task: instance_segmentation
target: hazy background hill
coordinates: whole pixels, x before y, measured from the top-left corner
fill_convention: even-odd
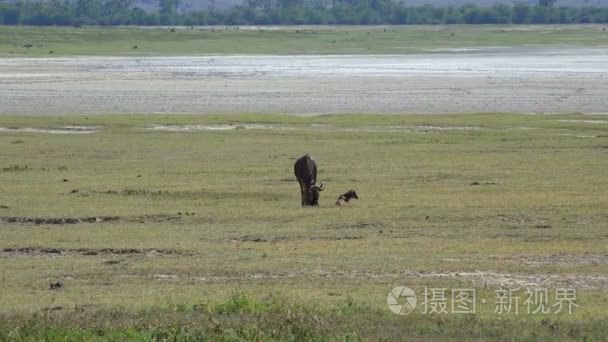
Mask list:
[[[537,4],[539,0],[403,0],[399,2],[407,6],[422,6],[428,4],[438,7],[446,7],[451,6],[458,7],[470,4],[488,7],[497,4],[503,4],[512,5],[516,3],[527,3],[533,5]],[[218,10],[220,10],[246,4],[248,0],[179,0],[180,7],[190,10],[205,10],[213,7]],[[577,7],[586,6],[591,6],[608,7],[608,0],[557,0],[555,6],[573,6]],[[148,10],[159,10],[159,0],[134,0],[132,5]],[[0,4],[5,3],[17,2],[17,0],[0,0]],[[31,1],[51,1],[49,0],[28,0]]]
[[[20,0],[0,0],[0,25],[55,25],[62,26],[101,25],[142,25],[146,26],[163,25],[296,25],[311,24],[369,25],[388,24],[400,25],[407,24],[535,24],[608,23],[608,0],[388,0]]]
[[[522,3],[537,4],[539,0],[404,0],[400,2],[408,6],[421,6],[427,4],[439,7],[453,6],[457,7],[469,4],[475,4],[481,6],[490,6],[501,3],[511,5],[515,3]],[[189,7],[193,9],[207,9],[212,6],[215,1],[215,9],[223,9],[244,4],[247,0],[182,0],[181,4]],[[595,6],[608,7],[608,0],[556,0],[556,6]],[[141,4],[141,8],[158,8],[158,1],[154,0],[135,0],[135,4]]]
[[[470,4],[487,7],[497,4],[503,4],[512,5],[516,3],[527,3],[533,5],[538,4],[538,0],[402,0],[397,2],[404,4],[406,6],[422,6],[428,4],[437,7],[447,7],[449,6],[458,7]],[[205,10],[213,8],[217,10],[221,10],[241,5],[246,5],[249,0],[178,0],[180,9],[189,11],[194,10]],[[587,6],[608,7],[608,0],[556,0],[555,6],[571,6],[578,7]],[[149,11],[159,9],[159,0],[133,0],[133,6],[142,8]],[[17,2],[19,0],[0,0],[0,4]],[[27,1],[36,2],[40,1],[44,2],[53,0],[24,0]]]

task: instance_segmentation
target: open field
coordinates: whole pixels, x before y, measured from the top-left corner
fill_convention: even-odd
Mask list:
[[[368,116],[364,115],[304,117],[261,115],[160,116],[76,116],[32,117],[0,116],[0,255],[0,338],[70,336],[74,339],[103,335],[107,338],[210,337],[230,339],[275,338],[435,338],[449,334],[455,339],[605,339],[608,333],[608,220],[606,178],[608,163],[608,120],[603,115],[504,115]],[[417,291],[419,304],[424,287],[477,288],[477,315],[423,314],[419,307],[411,316],[396,316],[387,309],[387,293],[397,285],[407,285]],[[494,289],[535,288],[576,288],[578,306],[572,314],[527,314],[522,303],[519,315],[495,314]],[[309,151],[319,164],[319,179],[326,184],[318,209],[302,209],[292,169],[294,158]],[[353,187],[361,198],[348,208],[333,207],[336,196]],[[61,288],[48,287],[59,281]]]
[[[349,113],[431,114],[438,113],[605,113],[608,106],[608,70],[605,62],[608,57],[608,33],[599,25],[539,26],[478,26],[340,27],[305,27],[179,28],[173,33],[167,28],[64,28],[0,27],[0,114],[54,115],[79,114],[165,113],[169,114],[268,113],[312,114]]]
[[[608,340],[608,115],[608,33],[599,26],[567,26],[332,27],[198,28],[56,28],[0,27],[0,336],[0,340],[335,340]],[[318,209],[302,208],[292,163],[307,152],[319,163],[319,180],[325,184]],[[424,313],[424,290],[445,288],[447,311],[451,312],[452,289],[475,289],[476,314]],[[393,314],[386,303],[389,291],[399,285],[413,288],[419,305],[407,317]],[[514,289],[519,313],[496,313],[497,290]],[[560,289],[576,290],[574,313],[557,312],[556,297]],[[539,303],[525,304],[527,289],[547,290],[545,313],[535,312]],[[361,198],[345,209],[333,206],[338,195],[354,187]]]
[[[522,113],[606,113],[608,106],[608,48],[542,47],[479,48],[410,55],[261,56],[253,55],[202,56],[194,57],[112,57],[0,58],[0,114],[55,115],[73,114],[174,113],[281,113],[304,114],[349,113],[433,114],[438,113],[511,112]]]
[[[159,56],[176,56],[210,54],[307,54],[406,54],[432,51],[436,49],[482,47],[506,47],[535,45],[608,46],[608,33],[602,25],[451,25],[446,26],[315,26],[241,27],[206,27],[178,28],[172,33],[169,28],[114,27],[108,28],[89,27],[81,28],[0,26],[0,56]]]

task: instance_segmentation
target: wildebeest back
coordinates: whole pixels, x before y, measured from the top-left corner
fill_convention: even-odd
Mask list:
[[[314,160],[309,156],[311,155],[307,154],[297,160],[294,165],[294,173],[299,182],[307,186],[311,184],[316,183],[317,175],[317,166]]]

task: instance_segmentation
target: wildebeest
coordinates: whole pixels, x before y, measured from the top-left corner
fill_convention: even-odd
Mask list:
[[[352,189],[339,196],[336,202],[336,206],[342,206],[349,205],[349,201],[354,198],[354,199],[358,199],[357,193],[353,190]]]
[[[323,183],[319,186],[316,185],[317,177],[317,166],[315,161],[311,158],[309,154],[307,154],[295,161],[294,168],[294,173],[299,183],[301,192],[301,206],[318,206],[319,193],[323,190]]]

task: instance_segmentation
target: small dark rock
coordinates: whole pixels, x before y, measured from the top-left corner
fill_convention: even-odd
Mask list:
[[[59,289],[63,287],[63,283],[59,282],[55,282],[57,283],[51,283],[49,289],[52,290]]]
[[[69,180],[68,179],[64,179],[61,181],[65,182],[69,182]]]
[[[469,184],[473,186],[476,185],[480,185],[480,183],[476,181]]]

